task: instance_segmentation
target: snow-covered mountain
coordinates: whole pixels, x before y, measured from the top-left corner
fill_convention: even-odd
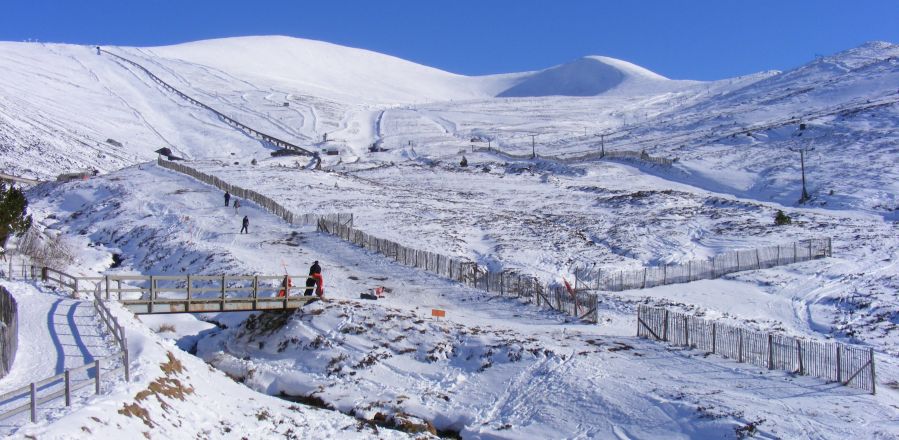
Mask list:
[[[467,438],[631,437],[720,438],[751,430],[766,437],[889,438],[898,434],[892,420],[897,404],[899,280],[899,148],[899,45],[876,41],[781,72],[772,71],[709,82],[671,80],[624,61],[593,55],[539,71],[469,78],[368,51],[285,37],[241,37],[154,48],[104,47],[140,64],[181,91],[254,128],[308,148],[336,150],[340,155],[324,157],[325,172],[307,169],[307,159],[269,157],[274,147],[251,138],[159,86],[137,68],[84,45],[0,43],[0,172],[44,179],[74,168],[98,168],[102,176],[85,181],[40,186],[28,192],[37,223],[67,236],[85,250],[72,266],[90,276],[107,270],[113,253],[122,257],[120,271],[159,274],[206,273],[304,273],[312,259],[324,263],[330,302],[291,316],[266,335],[254,330],[264,317],[216,316],[217,328],[190,318],[142,317],[151,330],[170,323],[178,329],[165,335],[258,392],[320,399],[324,405],[365,420],[406,413]],[[354,212],[357,228],[408,246],[463,258],[494,269],[512,268],[553,283],[572,278],[575,264],[614,271],[703,258],[722,252],[832,235],[833,258],[729,275],[718,279],[601,295],[600,324],[592,326],[425,274],[307,228],[289,226],[248,201],[239,214],[221,207],[221,192],[146,162],[166,146],[204,172],[271,197],[298,213]],[[634,339],[633,307],[645,303],[663,305],[757,329],[863,345],[877,352],[878,394],[873,397],[804,377],[758,369]],[[134,434],[139,421],[117,417],[100,428],[87,420],[96,412],[86,407],[67,425],[37,426],[20,433],[55,434],[80,424],[111,434]],[[556,161],[598,151],[629,150],[678,159],[671,167],[607,161]],[[176,430],[179,424],[199,421],[167,414],[165,403],[148,409],[165,422],[162,434],[194,438],[202,433]],[[283,421],[285,408],[268,400],[257,405],[217,403],[224,413],[275,411]],[[182,409],[219,395],[215,381],[192,381],[198,396],[176,404]],[[798,204],[801,181],[797,146],[810,149],[805,163],[810,202]],[[377,286],[388,288],[387,300],[360,302],[358,294]],[[166,354],[155,347],[142,361],[153,375]],[[334,436],[353,436],[343,417],[331,417]],[[118,408],[131,400],[126,392],[93,403]],[[240,214],[251,217],[251,235],[236,235]],[[483,148],[488,145],[523,158],[535,151],[538,160],[516,160]],[[446,321],[428,321],[431,307],[448,310]],[[772,223],[778,209],[793,217],[789,226]],[[147,333],[148,346],[175,348]],[[240,430],[251,426],[255,416],[240,420]],[[306,410],[298,418],[316,421]],[[387,151],[368,152],[372,143]]]

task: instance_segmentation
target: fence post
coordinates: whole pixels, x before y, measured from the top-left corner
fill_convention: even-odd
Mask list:
[[[843,383],[842,379],[841,358],[841,344],[836,343],[836,365],[837,381],[842,384]]]
[[[646,286],[647,268],[644,267],[644,270],[642,284],[641,288],[645,288]]]
[[[810,238],[808,242],[809,254],[809,260],[811,260],[814,258],[812,254],[812,241]]]
[[[793,263],[796,263],[797,261],[797,243],[795,242],[793,243],[794,251],[794,259]]]
[[[37,401],[36,394],[36,385],[33,381],[30,385],[30,412],[31,422],[34,423],[36,422],[36,405]]]
[[[109,300],[110,298],[109,285],[109,275],[106,275],[105,278],[105,294],[106,300]]]
[[[685,314],[684,319],[684,328],[685,346],[690,347],[689,338],[689,331],[688,326],[689,326],[688,322],[688,318]]]
[[[71,390],[70,371],[65,369],[64,376],[65,398],[65,406],[71,406]]]
[[[768,344],[768,367],[769,371],[774,369],[773,353],[773,338],[772,334],[769,333],[767,338]]]
[[[869,348],[870,373],[871,379],[871,390],[872,394],[876,394],[875,376],[874,355],[873,348]]]
[[[799,371],[800,375],[805,375],[805,371],[802,358],[802,354],[801,341],[798,339],[796,339],[797,353],[798,360],[799,364]]]
[[[130,359],[127,341],[127,339],[122,328],[122,343],[123,353],[124,373],[126,382],[130,382]]]
[[[712,338],[711,336],[712,341],[712,345],[711,346],[713,355],[715,352],[716,354],[716,324],[714,321],[712,324]]]
[[[760,269],[761,263],[760,257],[759,250],[757,247],[756,249],[757,265],[757,269]]]
[[[665,311],[663,321],[663,335],[662,340],[664,341],[668,341],[668,311],[666,308]]]
[[[743,361],[743,333],[742,328],[738,328],[738,336],[739,334],[738,341],[739,345],[738,350],[738,362],[742,363]]]
[[[688,261],[688,278],[687,282],[692,281],[692,260]]]
[[[96,373],[95,378],[95,393],[99,395],[101,391],[101,372],[100,359],[97,359],[95,362]]]
[[[667,285],[667,264],[662,266],[663,268],[663,285]]]

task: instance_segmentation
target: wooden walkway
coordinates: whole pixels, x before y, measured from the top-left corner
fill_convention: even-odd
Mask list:
[[[30,266],[26,270],[23,266],[23,276],[54,283],[75,293],[91,295],[97,292],[105,299],[118,301],[126,308],[135,314],[206,313],[284,310],[294,310],[319,297],[304,295],[306,276],[289,276],[294,287],[283,289],[284,275],[273,276],[251,275],[240,276],[222,275],[177,275],[173,276],[133,275],[110,275],[99,277],[76,277],[54,269]]]

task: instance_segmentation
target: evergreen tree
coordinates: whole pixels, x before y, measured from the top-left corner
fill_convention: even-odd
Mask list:
[[[0,181],[0,246],[4,246],[9,236],[14,235],[20,236],[32,226],[32,219],[31,215],[26,215],[28,203],[24,193],[19,189],[11,185],[8,188],[5,182]]]
[[[791,217],[785,214],[782,210],[778,210],[775,216],[775,224],[779,226],[782,225],[791,224]]]

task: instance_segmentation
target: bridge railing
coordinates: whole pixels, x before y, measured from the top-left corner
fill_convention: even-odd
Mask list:
[[[247,311],[257,310],[290,309],[300,306],[312,297],[301,296],[309,276],[287,275],[108,275],[96,277],[75,276],[50,268],[30,265],[23,273],[37,279],[57,285],[77,295],[94,293],[107,300],[116,300],[136,314],[202,312]]]

